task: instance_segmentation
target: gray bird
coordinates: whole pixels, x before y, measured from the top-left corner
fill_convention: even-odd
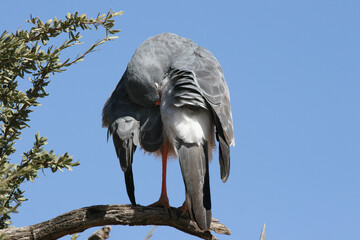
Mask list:
[[[182,207],[183,213],[188,211],[190,216],[202,230],[209,230],[211,221],[211,202],[209,180],[209,169],[208,165],[215,147],[214,135],[219,143],[219,153],[220,173],[223,183],[228,179],[230,168],[230,153],[229,146],[235,145],[229,91],[220,64],[210,51],[197,45],[191,40],[169,33],[164,33],[148,39],[137,48],[122,77],[115,89],[105,104],[102,117],[103,127],[108,127],[108,136],[112,135],[116,153],[125,176],[126,188],[131,204],[136,205],[134,190],[133,173],[132,169],[133,155],[138,146],[149,152],[162,155],[162,187],[159,201],[155,202],[152,206],[164,206],[168,211],[169,205],[166,189],[166,168],[168,155],[178,157],[180,164],[186,192],[186,199]]]

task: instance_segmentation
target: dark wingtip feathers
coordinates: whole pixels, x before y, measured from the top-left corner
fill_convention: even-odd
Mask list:
[[[218,137],[219,145],[219,154],[220,172],[221,178],[224,183],[226,182],[229,176],[230,172],[230,151],[229,146],[221,136]]]

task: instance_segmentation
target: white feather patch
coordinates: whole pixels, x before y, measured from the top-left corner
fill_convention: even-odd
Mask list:
[[[176,109],[175,111],[163,118],[165,130],[166,135],[172,140],[179,139],[187,143],[195,143],[199,145],[203,143],[204,140],[208,140],[211,132],[211,118],[207,111],[200,110],[195,112],[184,108],[182,109]]]

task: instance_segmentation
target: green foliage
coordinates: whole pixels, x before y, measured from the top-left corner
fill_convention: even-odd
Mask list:
[[[95,18],[88,18],[85,14],[79,15],[78,13],[72,14],[68,13],[65,20],[54,18],[44,23],[39,18],[31,16],[28,22],[34,25],[30,30],[18,30],[13,33],[3,32],[0,37],[0,120],[1,124],[0,147],[0,229],[8,227],[10,223],[10,213],[16,212],[17,207],[25,200],[24,192],[20,187],[22,183],[33,180],[38,177],[38,171],[49,168],[53,172],[65,169],[72,170],[71,167],[79,165],[79,162],[74,162],[72,157],[67,153],[60,155],[55,154],[53,150],[47,151],[43,148],[47,140],[38,133],[35,137],[34,146],[28,151],[23,153],[19,164],[14,163],[17,158],[12,155],[16,152],[15,143],[20,140],[21,131],[29,125],[29,115],[35,106],[39,106],[39,99],[47,96],[46,88],[50,82],[50,75],[64,71],[73,64],[82,61],[86,55],[95,50],[99,45],[117,37],[112,35],[120,31],[114,28],[114,17],[123,13],[110,10],[107,14],[99,15]],[[78,55],[72,59],[68,58],[61,63],[60,56],[63,50],[82,43],[80,31],[96,29],[100,27],[106,29],[106,37],[90,46],[84,53]],[[49,40],[65,34],[67,37],[60,46],[48,46]],[[31,87],[23,91],[18,88],[23,89],[27,80],[31,83]],[[11,154],[15,160],[10,159]]]

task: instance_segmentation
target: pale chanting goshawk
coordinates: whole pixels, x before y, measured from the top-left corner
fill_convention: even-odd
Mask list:
[[[212,157],[212,152],[216,146],[214,136],[219,143],[219,153],[220,173],[223,183],[228,179],[230,168],[230,146],[235,144],[229,92],[220,64],[211,52],[204,48],[197,45],[191,40],[169,33],[164,33],[148,39],[137,48],[122,77],[110,97],[105,104],[103,111],[103,127],[108,127],[108,134],[112,135],[116,153],[125,176],[126,188],[131,204],[136,205],[134,190],[133,173],[132,169],[133,155],[138,145],[148,152],[162,155],[162,186],[160,199],[153,206],[164,206],[168,212],[169,204],[166,189],[166,168],[168,155],[179,158],[186,194],[186,200],[182,207],[184,214],[187,210],[190,216],[202,230],[209,230],[211,221],[211,202],[209,180],[209,161]]]

